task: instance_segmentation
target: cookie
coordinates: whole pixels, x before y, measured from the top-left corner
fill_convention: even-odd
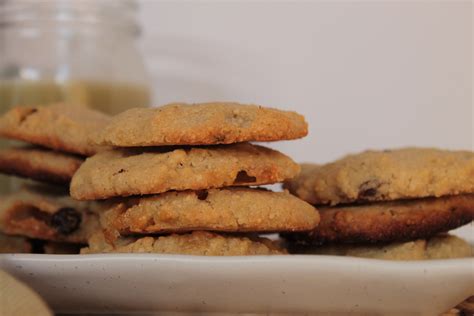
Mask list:
[[[32,249],[31,245],[28,240],[29,239],[19,236],[14,236],[6,235],[2,233],[0,233],[0,253],[30,253]]]
[[[319,214],[312,206],[286,192],[274,192],[265,190],[248,188],[231,188],[227,189],[214,189],[198,191],[186,191],[178,192],[174,191],[152,196],[128,199],[112,204],[109,210],[102,213],[101,224],[112,236],[138,234],[185,232],[199,230],[229,232],[268,232],[291,231],[307,231],[315,228],[319,221]]]
[[[55,184],[68,184],[76,171],[83,162],[82,158],[77,156],[50,150],[38,147],[28,147],[13,147],[0,149],[0,173],[12,175]]]
[[[80,200],[104,199],[116,196],[124,196],[160,193],[172,190],[197,190],[233,186],[243,186],[265,184],[280,182],[296,175],[299,171],[299,166],[288,157],[274,150],[246,143],[221,146],[177,148],[172,147],[154,148],[115,149],[104,151],[86,160],[73,177],[70,191],[73,198]]]
[[[406,148],[401,149],[382,151],[368,151],[358,154],[350,155],[329,164],[319,165],[303,164],[301,174],[296,178],[287,182],[284,186],[294,194],[312,204],[327,204],[334,205],[359,201],[380,201],[434,196],[435,197],[468,193],[474,193],[474,153],[470,151],[451,151],[428,148]]]
[[[12,235],[19,235],[34,238],[55,241],[78,243],[86,243],[88,238],[92,232],[96,230],[99,226],[97,215],[93,211],[93,205],[90,203],[73,201],[69,196],[58,191],[53,191],[53,188],[41,189],[38,187],[28,187],[20,190],[8,196],[5,196],[0,202],[0,231]]]
[[[452,235],[446,234],[442,234],[429,239],[427,242],[426,252],[425,256],[429,259],[441,259],[454,258],[471,257],[474,255],[473,248],[469,243],[462,239],[458,237]]]
[[[89,144],[89,135],[94,131],[101,128],[109,122],[110,117],[105,114],[99,112],[88,108],[64,104],[54,104],[54,105],[38,107],[28,106],[18,106],[11,109],[0,117],[0,136],[23,141],[56,150],[76,154],[89,156],[95,154],[101,147]]]
[[[290,249],[290,252],[294,254],[308,254],[331,255],[370,258],[374,259],[397,260],[416,260],[460,258],[472,256],[472,248],[466,241],[458,237],[450,235],[440,235],[426,240],[420,239],[413,241],[398,243],[394,243],[378,245],[363,245],[359,244],[353,245],[342,244],[317,247],[298,247]]]
[[[368,243],[405,241],[422,238],[428,238],[442,232],[448,231],[472,221],[474,217],[474,194],[466,194],[464,195],[450,196],[438,198],[430,198],[373,203],[364,205],[356,205],[329,207],[318,207],[321,219],[319,226],[314,230],[308,233],[298,233],[284,235],[290,240],[313,244],[319,244],[328,242],[349,243]]]
[[[81,249],[81,254],[102,253],[150,253],[173,254],[198,255],[205,256],[232,256],[255,255],[268,255],[285,254],[286,251],[270,240],[265,238],[255,238],[221,235],[209,232],[200,231],[196,231],[191,233],[179,235],[175,234],[167,236],[156,237],[130,238],[122,238],[111,244],[107,242],[105,237],[101,232],[95,233],[89,240],[89,247]]]
[[[175,103],[156,108],[134,108],[123,112],[113,118],[111,122],[95,135],[91,140],[100,145],[108,145],[120,147],[177,145],[200,145],[223,144],[251,141],[271,141],[297,139],[306,136],[308,132],[308,128],[303,116],[293,112],[284,111],[255,105],[248,105],[229,102],[213,102],[196,104]]]

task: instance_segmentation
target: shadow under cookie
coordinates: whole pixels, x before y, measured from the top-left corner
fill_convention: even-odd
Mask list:
[[[473,250],[469,244],[464,240],[458,237],[446,234],[442,234],[428,239],[418,239],[413,241],[376,244],[331,244],[319,246],[311,245],[289,244],[289,253],[294,254],[331,255],[357,257],[390,260],[416,260],[439,259],[446,259],[468,257],[473,256]]]

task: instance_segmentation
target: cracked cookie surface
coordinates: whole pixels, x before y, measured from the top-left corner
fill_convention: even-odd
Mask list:
[[[275,183],[294,177],[299,171],[299,166],[288,157],[281,153],[264,147],[245,143],[221,146],[177,148],[173,147],[151,148],[119,148],[101,152],[85,161],[73,177],[70,191],[73,198],[80,200],[104,199],[116,196],[142,195],[160,193],[172,190],[197,190],[233,186],[244,186]]]
[[[286,254],[286,251],[270,240],[265,238],[254,238],[224,235],[201,231],[197,231],[187,234],[173,234],[168,236],[154,237],[130,238],[121,238],[112,244],[108,243],[104,235],[100,232],[93,234],[89,241],[89,247],[81,249],[81,254],[100,253],[151,253],[174,254],[196,255],[209,256],[231,256],[254,255],[271,255]]]
[[[72,177],[84,160],[83,158],[73,155],[63,153],[43,148],[37,147],[23,146],[25,147],[15,147],[5,148],[0,150],[0,172],[7,174],[55,184],[69,184]]]
[[[31,106],[18,106],[11,109],[0,117],[0,135],[12,139],[19,140],[56,150],[76,154],[88,156],[95,154],[101,147],[89,143],[90,133],[102,127],[109,122],[110,117],[100,112],[88,108],[66,104],[53,104],[55,105],[33,107]]]
[[[226,144],[250,141],[271,141],[296,139],[306,136],[308,132],[307,124],[302,116],[294,112],[285,111],[254,105],[247,105],[230,102],[214,102],[195,104],[176,103],[154,108],[136,108],[128,110],[114,117],[111,122],[90,139],[100,145],[107,145],[121,147],[146,146],[181,145],[197,145]]]
[[[334,242],[343,243],[370,243],[404,241],[422,238],[428,238],[439,233],[445,232],[471,222],[474,218],[474,194],[464,194],[466,195],[449,196],[437,198],[430,198],[373,203],[362,205],[356,205],[328,207],[318,207],[321,219],[317,228],[307,233],[301,233],[285,234],[285,238],[291,241],[312,244],[318,244]]]
[[[244,188],[229,188],[198,191],[168,192],[160,195],[138,198],[133,198],[112,204],[108,210],[101,214],[101,225],[108,233],[108,238],[113,238],[119,235],[182,232],[198,230],[230,232],[268,232],[291,231],[305,231],[315,228],[319,221],[319,214],[314,207],[286,192],[274,192],[260,189]]]
[[[323,165],[303,164],[301,172],[299,176],[287,182],[284,186],[292,193],[312,204],[318,205],[327,204],[334,205],[359,201],[376,201],[401,199],[474,193],[474,153],[470,151],[452,151],[429,148],[405,148],[385,151],[369,151],[347,156],[334,162]]]

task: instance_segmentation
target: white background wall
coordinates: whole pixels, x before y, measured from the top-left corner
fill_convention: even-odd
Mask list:
[[[298,161],[328,161],[346,153],[371,148],[385,148],[411,145],[443,147],[457,149],[473,149],[473,65],[472,2],[468,1],[333,1],[320,2],[284,1],[168,1],[142,0],[140,17],[144,32],[141,43],[153,83],[156,104],[178,101],[196,102],[218,100],[231,100],[254,103],[300,112],[305,115],[310,125],[310,135],[302,140],[277,143],[273,146],[291,155]]]

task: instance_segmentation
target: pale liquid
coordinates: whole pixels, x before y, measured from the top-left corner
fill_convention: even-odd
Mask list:
[[[151,99],[150,92],[148,88],[144,86],[115,82],[107,82],[79,80],[62,83],[58,83],[50,81],[28,81],[11,80],[7,81],[0,81],[0,111],[2,114],[13,106],[20,105],[46,105],[51,103],[62,102],[66,104],[74,104],[83,105],[110,114],[116,114],[132,107],[145,107],[150,105]],[[9,191],[14,178],[4,175],[0,175],[0,193],[4,193]],[[0,139],[0,146],[2,148],[8,144],[8,140]]]

